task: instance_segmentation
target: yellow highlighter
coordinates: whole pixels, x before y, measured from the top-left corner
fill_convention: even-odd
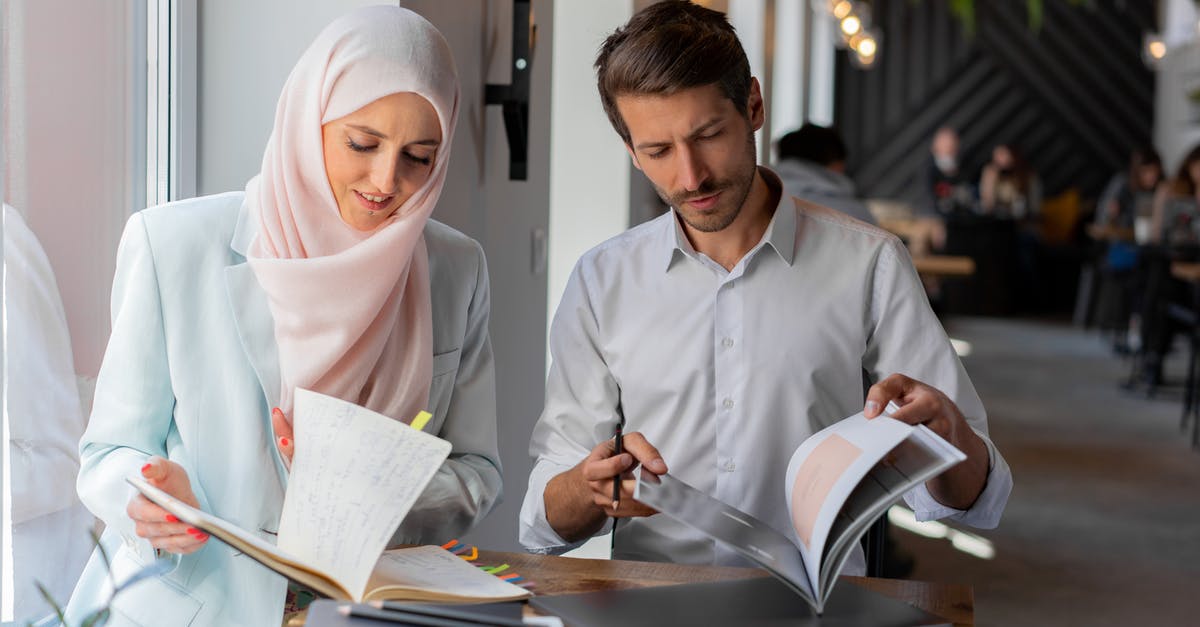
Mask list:
[[[423,429],[432,417],[432,414],[426,411],[420,411],[413,419],[410,424],[411,427],[419,431]]]

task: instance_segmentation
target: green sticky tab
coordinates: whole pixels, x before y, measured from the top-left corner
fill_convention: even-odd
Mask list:
[[[432,414],[426,411],[420,411],[410,424],[411,427],[418,430],[423,430],[423,429],[432,417]]]

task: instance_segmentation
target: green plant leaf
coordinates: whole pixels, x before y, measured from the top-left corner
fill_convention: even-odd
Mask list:
[[[35,581],[35,585],[42,596],[54,610],[57,617],[61,625],[66,625],[64,611],[53,598],[49,591],[39,582]]]
[[[1041,31],[1044,20],[1044,5],[1043,0],[1027,0],[1028,22],[1029,28],[1036,33]]]

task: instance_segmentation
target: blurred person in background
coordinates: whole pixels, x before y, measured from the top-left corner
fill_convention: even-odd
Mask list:
[[[1167,313],[1171,302],[1175,302],[1191,306],[1190,293],[1186,285],[1170,275],[1170,264],[1175,261],[1192,261],[1200,257],[1200,159],[1200,146],[1195,146],[1183,159],[1174,177],[1158,185],[1153,202],[1150,243],[1158,245],[1148,250],[1144,261],[1146,280],[1141,316],[1143,321],[1142,332],[1144,350],[1141,363],[1141,381],[1151,389],[1163,382],[1163,361],[1179,328]]]
[[[1163,178],[1162,162],[1157,152],[1152,146],[1143,146],[1134,150],[1131,155],[1128,169],[1114,175],[1099,198],[1094,223],[1100,227],[1111,227],[1111,236],[1102,240],[1096,254],[1101,275],[1096,316],[1099,329],[1113,334],[1113,350],[1120,354],[1128,353],[1131,349],[1129,339],[1140,325],[1139,316],[1135,315],[1145,281],[1137,270],[1139,253],[1136,241],[1129,239],[1140,231],[1138,223],[1150,224],[1155,192]]]
[[[865,203],[858,198],[854,183],[844,172],[847,153],[844,141],[835,129],[807,123],[799,129],[783,136],[777,144],[778,156],[776,171],[782,182],[785,193],[824,206],[835,209],[870,225],[876,222]]]
[[[956,130],[944,125],[935,132],[930,145],[930,156],[923,172],[918,176],[915,202],[918,212],[933,213],[944,216],[971,211],[975,202],[975,191],[961,170],[959,136]]]
[[[1001,144],[994,147],[991,161],[983,166],[979,182],[980,212],[986,215],[1021,220],[1035,218],[1039,212],[1041,200],[1041,185],[1036,173],[1021,156],[1016,148],[1008,144]]]

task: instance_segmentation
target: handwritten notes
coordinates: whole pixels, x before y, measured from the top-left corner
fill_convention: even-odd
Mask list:
[[[391,536],[448,455],[452,444],[392,419],[353,404],[306,390],[296,389],[293,427],[296,447],[279,528],[278,548],[311,564],[318,564],[356,596],[363,593],[373,568]]]

